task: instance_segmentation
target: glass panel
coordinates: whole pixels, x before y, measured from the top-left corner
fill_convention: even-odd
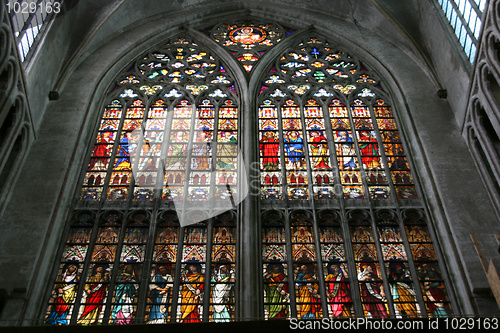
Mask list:
[[[290,291],[288,281],[288,273],[285,229],[284,224],[281,220],[281,213],[270,211],[263,217],[262,240],[262,254],[264,290],[264,314],[266,319],[282,319],[289,318],[290,314],[290,309],[289,305],[290,299]]]
[[[238,110],[232,101],[228,100],[219,108],[218,117],[220,133],[224,133],[224,136],[220,136],[218,141],[216,150],[217,154],[215,162],[217,172],[215,175],[216,192],[215,196],[216,200],[232,200],[233,196],[237,195],[238,187],[238,179],[236,171],[238,167],[238,122],[237,118],[238,114]]]
[[[205,280],[204,276],[206,267],[206,252],[207,230],[205,226],[201,224],[186,227],[184,231],[184,235],[181,265],[180,287],[178,297],[177,322],[200,322],[203,315],[203,300],[205,288]]]
[[[206,200],[218,193],[217,199],[225,196],[224,191],[218,188],[214,192],[204,188],[190,188],[186,181],[195,177],[191,174],[185,175],[186,171],[198,172],[211,170],[215,163],[218,170],[236,170],[238,117],[238,106],[228,98],[237,92],[232,78],[214,57],[199,49],[198,45],[183,38],[179,38],[148,52],[138,59],[134,67],[119,79],[112,95],[117,96],[105,109],[100,124],[92,155],[85,174],[80,195],[80,201],[94,201],[103,200],[124,202],[130,198],[134,201],[147,202],[154,200],[158,182],[163,179],[161,194],[163,201]],[[189,101],[204,94],[217,99],[219,115],[210,100],[199,98],[194,106]],[[216,140],[227,145],[218,147],[212,143]],[[147,101],[139,100],[137,96],[144,96]],[[216,159],[212,158],[216,150],[218,155]],[[211,186],[210,179],[206,185]],[[190,142],[196,142],[191,147]]]
[[[259,122],[260,150],[260,167],[264,180],[262,188],[261,186],[262,196],[265,199],[281,199],[281,188],[275,185],[281,185],[281,173],[270,173],[266,171],[281,170],[280,155],[280,145],[277,108],[269,101],[265,101],[259,110],[259,114],[260,118]],[[276,186],[270,187],[271,184]]]
[[[407,254],[403,244],[403,240],[399,226],[393,219],[393,212],[387,211],[378,213],[381,219],[377,225],[378,236],[381,247],[391,293],[394,306],[394,311],[397,318],[421,317],[421,310],[417,300],[416,292],[413,284],[407,260]]]
[[[411,253],[415,262],[418,278],[423,296],[427,313],[432,317],[449,317],[452,313],[451,307],[444,283],[442,274],[438,264],[436,254],[431,242],[431,237],[426,222],[421,213],[415,210],[410,210],[406,212],[405,228],[407,236],[410,243]]]
[[[74,309],[74,305],[78,291],[78,284],[82,276],[83,270],[83,265],[87,256],[89,244],[92,233],[92,228],[90,224],[85,223],[73,226],[69,231],[57,273],[56,280],[52,289],[51,296],[44,324],[51,325],[66,325],[70,324],[70,319]],[[83,222],[91,219],[91,215],[83,213],[80,217]]]
[[[235,302],[234,294],[235,276],[235,252],[236,248],[235,243],[236,236],[235,233],[236,229],[233,222],[226,219],[229,213],[221,217],[224,221],[217,223],[213,229],[212,258],[211,290],[210,301],[211,305],[209,311],[211,321],[220,322],[227,322],[234,320]]]
[[[329,316],[333,318],[343,318],[353,316],[353,308],[350,283],[345,253],[345,250],[342,232],[339,221],[334,212],[324,212],[319,216],[319,234],[321,246],[321,254],[323,265],[326,292]]]
[[[261,57],[269,49],[286,37],[286,31],[283,27],[274,24],[256,25],[251,24],[237,25],[221,24],[212,30],[211,34],[213,39],[224,47],[228,49],[241,64],[247,72],[251,71],[254,65]]]
[[[84,286],[84,293],[82,297],[82,303],[78,315],[77,324],[88,325],[96,324],[102,322],[108,290],[110,279],[110,275],[113,265],[106,263],[95,263],[89,269],[89,276]]]
[[[470,51],[471,47],[470,43],[478,44],[479,33],[481,24],[480,14],[484,9],[486,1],[484,0],[480,1],[474,0],[462,0],[460,1],[455,1],[459,12],[455,11],[450,1],[440,1],[442,9],[452,28],[454,28],[459,42],[463,48],[471,63],[474,61],[474,55]],[[462,20],[469,28],[471,32],[467,31],[463,25]],[[474,3],[477,7],[479,11],[477,14],[473,4]]]
[[[179,238],[179,229],[175,215],[171,213],[165,219],[161,220],[155,234],[155,244],[153,252],[152,266],[150,274],[146,312],[146,322],[149,324],[161,324],[169,322],[171,317],[171,308],[173,293],[172,291],[173,287],[175,270],[177,258],[177,250]]]
[[[118,274],[112,298],[112,302],[110,318],[110,324],[123,325],[131,324],[135,322],[135,318],[137,303],[137,297],[139,293],[139,283],[141,275],[141,265],[127,264],[121,264],[118,270]]]
[[[357,272],[357,279],[359,283],[359,288],[365,317],[382,318],[387,318],[389,314],[387,307],[387,302],[386,297],[387,293],[382,282],[381,268],[378,262],[378,256],[374,239],[372,233],[372,229],[369,222],[359,215],[350,227],[351,242],[352,240]]]
[[[99,122],[89,162],[82,178],[79,206],[98,208],[97,201],[132,214],[135,208],[144,205],[169,207],[179,200],[204,201],[213,198],[223,200],[236,193],[226,188],[238,185],[238,124],[237,90],[229,73],[217,60],[186,39],[178,39],[140,58],[133,69],[120,78]],[[345,200],[342,206],[366,205],[354,200],[400,200],[410,206],[418,197],[410,166],[391,107],[379,97],[384,94],[377,78],[357,60],[323,41],[312,38],[282,54],[263,81],[259,106],[258,132],[261,197],[266,205],[278,207],[288,200],[297,200],[300,206],[313,197],[317,200]],[[85,325],[138,323],[199,322],[204,318],[214,322],[234,321],[235,317],[236,237],[236,220],[222,216],[212,219],[209,224],[188,225],[181,231],[176,217],[155,209],[156,230],[150,234],[149,226],[137,220],[123,224],[109,220],[96,226],[79,224],[71,227],[57,271],[45,322],[49,324],[69,324],[71,315],[74,323]],[[404,229],[395,218],[372,223],[368,212],[353,216],[345,226],[336,211],[321,211],[326,205],[320,202],[315,220],[311,212],[267,211],[262,216],[262,260],[264,315],[266,319],[289,318],[296,315],[299,319],[342,318],[354,316],[354,302],[360,302],[365,316],[383,318],[389,315],[387,297],[397,317],[417,317],[424,311],[434,317],[450,315],[451,309],[433,245],[425,223],[406,223]],[[270,26],[218,26],[216,41],[229,48],[248,72],[269,46],[284,38],[283,30]],[[360,299],[352,300],[352,288],[359,289]],[[140,289],[147,299],[138,299]],[[145,318],[136,318],[138,313],[144,313]],[[77,288],[81,279],[83,290]],[[410,246],[404,247],[406,237]]]
[[[314,242],[314,233],[311,223],[304,221],[305,216],[296,215],[297,221],[292,222],[291,231],[291,235],[295,288],[295,297],[298,319],[317,319],[323,317],[318,279],[318,269],[316,263],[316,252]]]
[[[126,325],[135,323],[136,312],[141,278],[145,256],[146,243],[148,234],[147,214],[140,212],[135,212],[132,217],[132,220],[125,229],[125,233],[120,256],[120,264],[116,273],[114,289],[111,300],[111,309],[109,323],[117,325]]]

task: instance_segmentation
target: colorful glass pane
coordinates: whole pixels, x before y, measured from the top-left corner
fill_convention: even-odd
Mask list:
[[[354,302],[360,303],[365,316],[386,318],[391,313],[397,317],[440,316],[451,314],[451,307],[430,235],[425,223],[409,223],[403,227],[394,219],[379,219],[377,207],[386,203],[418,199],[415,183],[392,109],[380,96],[386,96],[374,75],[356,59],[320,39],[312,38],[281,54],[262,81],[258,106],[260,193],[264,205],[279,207],[279,211],[264,211],[262,218],[262,260],[264,315],[266,319],[297,317],[301,319],[342,318],[355,316]],[[148,225],[99,222],[96,226],[71,226],[54,281],[46,319],[46,324],[130,324],[144,320],[149,324],[208,321],[223,322],[234,320],[236,312],[235,291],[237,271],[236,221],[231,218],[209,218],[207,223],[180,228],[176,220],[165,217],[162,210],[184,200],[198,204],[212,199],[231,200],[242,180],[238,168],[239,128],[243,123],[236,103],[238,90],[231,73],[218,59],[187,39],[179,38],[145,54],[131,71],[121,77],[101,117],[81,186],[80,207],[124,208],[155,207],[156,230],[150,234]],[[210,35],[224,47],[250,72],[262,55],[287,35],[284,29],[276,25],[218,25]],[[349,210],[347,224],[333,210],[325,214],[324,207],[365,207],[370,199],[372,209],[359,219]],[[296,211],[312,203],[310,199],[332,201],[315,203],[315,210]],[[146,301],[138,299],[140,292],[148,297]],[[355,289],[358,300],[350,293]]]
[[[89,269],[89,275],[84,286],[84,294],[82,297],[82,303],[78,315],[77,324],[84,325],[90,325],[100,323],[103,321],[104,310],[107,306],[105,302],[107,297],[110,279],[110,272],[113,268],[113,264],[102,263],[98,264],[93,264]]]
[[[354,219],[351,223],[350,232],[357,270],[357,279],[359,283],[359,288],[365,316],[380,318],[387,318],[389,314],[387,307],[384,286],[382,282],[382,276],[378,261],[378,253],[370,224],[366,217],[366,213],[359,213],[359,215],[353,217]]]
[[[176,321],[181,322],[199,322],[202,318],[203,307],[202,298],[205,290],[205,280],[204,275],[206,267],[207,253],[207,230],[206,225],[198,224],[185,228],[184,234],[181,263],[180,288],[179,287],[178,302],[179,304],[176,313]]]
[[[262,230],[262,240],[263,248],[262,253],[264,286],[264,301],[265,315],[266,319],[272,319],[289,318],[290,312],[289,301],[290,303],[290,291],[288,283],[286,241],[284,224],[279,221],[279,214],[268,214],[265,218],[264,226]]]
[[[249,24],[222,24],[215,27],[211,32],[212,38],[221,45],[230,51],[233,55],[241,64],[246,71],[250,72],[255,64],[262,56],[266,52],[287,36],[287,30],[280,26],[275,24],[263,24],[259,25]]]
[[[201,49],[198,45],[184,38],[178,38],[158,47],[161,51],[150,51],[137,61],[135,69],[123,77],[118,86],[119,90],[113,93],[121,99],[113,99],[105,109],[99,124],[99,130],[94,146],[93,152],[84,177],[80,194],[80,200],[89,202],[104,201],[126,202],[130,197],[133,201],[149,202],[155,200],[157,184],[163,178],[163,189],[158,192],[165,201],[178,201],[195,197],[209,200],[214,194],[206,191],[202,197],[195,189],[183,190],[184,183],[172,184],[168,182],[168,172],[186,172],[186,169],[201,170],[208,170],[214,162],[209,147],[217,135],[218,142],[237,143],[238,127],[238,108],[229,98],[236,94],[237,90],[231,76],[219,63],[217,59]],[[210,105],[207,99],[200,99],[195,106],[188,101],[191,96],[205,94],[217,98],[219,103],[217,109]],[[225,158],[221,157],[214,161],[222,168],[236,169],[235,154]],[[188,144],[193,141],[201,143],[188,151]],[[139,100],[140,92],[144,92],[147,100]],[[190,179],[190,175],[183,175],[184,182]],[[220,110],[220,116],[215,115]],[[161,158],[166,154],[166,160]]]
[[[171,316],[171,308],[173,293],[173,288],[175,269],[177,258],[177,249],[179,237],[179,228],[177,224],[167,217],[167,220],[161,220],[155,235],[155,245],[153,255],[153,264],[151,270],[149,282],[148,303],[146,310],[146,322],[149,324],[162,324],[168,322]]]
[[[87,257],[88,249],[92,233],[92,227],[83,225],[75,225],[69,231],[59,266],[55,283],[52,289],[51,295],[44,324],[51,325],[69,325],[71,317],[74,311],[74,305],[78,291],[78,284],[82,276],[84,263]],[[91,216],[84,214],[85,220]]]
[[[314,234],[312,224],[307,222],[303,222],[301,217],[297,216],[300,221],[292,222],[291,231],[291,238],[293,261],[295,288],[296,309],[298,318],[303,319],[317,319],[323,317],[320,296],[318,278],[318,269],[316,263],[316,248],[314,242]]]
[[[320,218],[319,227],[319,235],[321,247],[321,256],[323,264],[323,269],[328,307],[329,317],[336,318],[343,318],[352,316],[353,312],[352,299],[344,244],[342,232],[339,221],[337,220],[334,212],[327,211],[323,213]]]
[[[210,302],[210,320],[216,322],[228,322],[234,319],[235,304],[234,291],[236,270],[235,272],[235,260],[236,254],[235,241],[236,237],[235,232],[235,227],[233,221],[227,219],[230,214],[226,214],[226,216],[222,216],[222,221],[216,224],[213,229],[212,252],[211,287],[210,291],[211,295]]]
[[[419,284],[425,304],[425,309],[430,317],[448,317],[452,315],[452,311],[449,298],[448,298],[442,273],[439,267],[435,250],[433,246],[427,223],[422,213],[416,210],[409,210],[406,214],[405,225],[406,233],[410,246],[410,250],[416,267]]]

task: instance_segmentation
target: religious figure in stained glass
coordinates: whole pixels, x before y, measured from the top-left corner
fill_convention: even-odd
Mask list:
[[[383,285],[381,280],[373,269],[374,264],[364,263],[360,265],[361,272],[358,275],[358,281],[360,282],[361,296],[365,309],[371,316],[379,318],[387,318],[388,314],[384,304],[386,297]]]
[[[190,263],[182,274],[182,281],[185,283],[182,285],[181,296],[181,322],[200,322],[201,318],[200,307],[202,304],[204,285],[204,276],[202,273],[200,264],[194,263]]]
[[[363,165],[367,168],[373,168],[380,167],[380,164],[378,156],[379,154],[378,146],[376,137],[374,137],[374,133],[372,133],[365,131],[360,132],[359,145],[360,150],[362,155],[362,159]],[[376,156],[369,156],[374,155]]]
[[[100,133],[95,146],[93,152],[93,156],[90,161],[88,169],[91,170],[105,170],[107,167],[107,163],[108,159],[105,157],[109,157],[111,153],[111,147],[113,147],[108,144],[113,143],[113,132],[108,131]]]
[[[328,146],[326,137],[319,131],[313,131],[310,133],[311,139],[310,137],[312,156],[312,169],[329,169],[327,154],[328,154]]]
[[[327,266],[328,274],[325,279],[327,293],[327,297],[329,301],[333,317],[346,317],[350,316],[351,308],[351,302],[352,302],[349,283],[347,280],[348,278],[347,268],[345,263],[329,263]]]
[[[157,135],[158,132],[152,131],[145,133],[150,137],[145,137],[142,145],[142,149],[141,154],[143,157],[139,164],[139,170],[156,170],[156,163],[153,161],[157,160],[153,157],[159,156],[161,152],[161,142],[157,143],[159,138],[161,141],[160,135]]]
[[[416,198],[413,182],[396,124],[389,106],[380,101],[387,112],[376,111],[369,91],[385,97],[383,89],[361,72],[369,72],[356,59],[313,37],[279,58],[264,81],[260,93],[264,99],[259,115],[260,153],[263,199],[307,199],[312,190],[316,198],[334,199],[334,195],[318,193],[340,179],[344,196],[335,196],[337,200],[365,198],[363,188],[368,189],[371,199],[387,198],[394,187],[399,199]],[[82,199],[93,200],[127,198],[129,185],[154,187],[165,169],[162,209],[174,199],[182,201],[185,185],[207,185],[186,190],[187,198],[205,200],[221,185],[237,183],[236,161],[238,136],[238,108],[222,98],[239,91],[226,69],[215,58],[185,39],[176,39],[158,51],[149,53],[136,62],[135,76],[125,84],[138,85],[136,91],[119,83],[115,95],[126,101],[144,90],[142,107],[122,108],[115,99],[104,111],[83,183]],[[354,259],[361,269],[358,278],[365,315],[376,317],[388,317],[385,292],[376,262],[385,259],[391,293],[397,316],[420,316],[417,299],[426,303],[428,314],[436,317],[450,315],[451,311],[429,235],[422,235],[418,227],[407,229],[411,249],[430,254],[426,257],[414,255],[423,295],[415,295],[411,278],[398,267],[389,266],[397,259],[407,260],[400,235],[394,236],[394,228],[384,228],[380,239],[373,239],[367,228],[353,233],[352,241],[356,247],[371,250],[370,255],[353,257],[352,251],[343,251],[341,223],[338,232],[322,239],[319,250],[314,243],[313,222],[310,227],[298,226],[285,235],[284,228],[268,228],[263,247],[263,275],[265,316],[269,319],[290,318],[290,304],[298,305],[295,310],[300,318],[321,318],[323,306],[333,318],[354,316],[353,300],[346,262]],[[174,319],[183,322],[199,322],[203,315],[211,321],[224,322],[235,319],[234,288],[234,269],[238,268],[234,255],[229,259],[213,254],[206,257],[207,241],[212,243],[211,250],[226,247],[234,252],[236,246],[221,233],[192,233],[186,228],[184,244],[177,249],[178,235],[167,228],[160,233],[154,251],[153,268],[149,278],[149,301],[136,300],[139,278],[128,265],[107,270],[110,265],[96,264],[80,299],[75,300],[78,280],[73,263],[65,266],[55,286],[45,323],[69,324],[72,304],[81,304],[80,311],[73,311],[73,320],[80,324],[106,323],[102,318],[110,279],[115,288],[108,320],[115,324],[128,324],[145,310],[147,323],[165,323]],[[249,24],[245,26],[227,26],[218,36],[249,74],[255,61],[284,36],[284,31]],[[101,249],[93,253],[93,261],[113,261],[116,253],[125,253],[127,248],[137,248],[143,258],[150,241],[147,231],[139,246],[123,245],[119,228],[101,228],[102,233],[84,249]],[[383,154],[387,155],[388,168],[382,171],[360,170],[360,163],[366,169],[382,167]],[[295,292],[290,294],[287,273],[292,271],[292,265],[294,269]],[[352,101],[351,93],[358,94],[362,106],[344,106],[345,101]],[[181,276],[174,276],[177,253],[182,254]],[[325,283],[326,300],[321,304],[318,280]],[[211,175],[201,170],[210,170],[212,155],[218,170]],[[314,263],[321,252],[323,269],[318,271]],[[158,168],[161,154],[166,154],[164,170]],[[319,100],[305,103],[306,93],[313,95]],[[137,133],[137,128],[145,128],[142,144]],[[284,201],[270,203],[281,208],[289,208]],[[132,176],[132,165],[145,172]],[[141,149],[139,160],[134,162],[134,150]],[[205,104],[207,96],[214,97],[214,105]],[[180,282],[177,294],[173,294],[174,281]],[[124,199],[122,207],[115,202],[117,209],[129,209]],[[166,100],[147,100],[155,94]],[[340,170],[329,171],[335,161]],[[135,243],[131,234],[124,243]],[[375,110],[377,121],[371,119],[371,110]],[[375,248],[382,248],[382,257],[377,255]],[[293,95],[298,101],[282,100]],[[293,251],[293,258],[287,258],[287,251]],[[335,140],[332,144],[327,141],[331,134]],[[173,312],[171,304],[180,304]],[[329,146],[338,156],[330,155]],[[203,102],[192,105],[187,100]],[[196,170],[186,175],[186,169]],[[343,84],[333,86],[334,80]]]
[[[354,143],[352,138],[347,131],[337,131],[337,137],[336,141],[341,143],[341,151],[343,157],[339,157],[339,165],[342,169],[349,168],[356,168],[357,166],[355,162],[354,157],[348,155],[355,155],[356,153],[354,147]]]
[[[432,265],[427,264],[423,264],[418,266],[418,275],[420,280],[423,281],[423,291],[426,297],[427,305],[429,310],[433,317],[450,317],[450,311],[443,285],[440,279],[439,273],[436,270]]]
[[[194,157],[192,161],[192,165],[191,166],[193,170],[206,170],[210,169],[210,162],[208,156],[210,156],[211,148],[210,144],[211,140],[211,133],[208,131],[201,131],[197,133],[196,143],[194,147],[193,152]]]
[[[119,151],[117,155],[117,159],[113,168],[115,170],[130,170],[131,166],[130,161],[130,147],[132,140],[132,136],[131,132],[126,132],[123,137],[120,141]]]
[[[66,266],[58,284],[56,284],[54,292],[56,294],[52,310],[45,320],[45,323],[51,325],[65,325],[69,323],[69,318],[67,318],[72,304],[77,292],[78,272],[78,264],[72,263]]]
[[[389,265],[390,273],[388,277],[388,280],[391,287],[392,298],[393,298],[398,315],[408,317],[413,317],[420,313],[416,299],[416,293],[411,284],[411,278],[409,272],[405,270],[404,265],[397,263]]]
[[[114,305],[111,314],[112,324],[126,325],[131,323],[134,316],[134,299],[138,290],[137,277],[135,276],[134,267],[131,265],[126,265],[122,270],[121,274],[118,276],[116,289],[114,297],[117,304]]]
[[[289,300],[289,293],[287,279],[284,270],[283,264],[279,263],[272,263],[267,266],[267,269],[264,275],[265,287],[265,301],[269,319],[275,319],[286,318],[287,314],[287,305],[283,303]]]
[[[244,44],[250,44],[257,43],[265,39],[266,33],[261,29],[255,27],[251,27],[245,26],[247,27],[242,27],[234,30],[229,33],[230,39],[236,42]]]
[[[147,324],[162,324],[167,322],[169,313],[171,290],[173,279],[171,273],[171,264],[161,264],[156,269],[153,278],[153,282],[150,286],[150,290],[149,297],[152,305],[148,317]]]
[[[212,292],[213,312],[212,318],[216,322],[226,322],[230,321],[232,317],[229,311],[229,306],[226,304],[230,299],[234,281],[234,272],[231,268],[231,264],[221,264],[215,269],[213,274],[211,278],[211,282],[213,286]]]
[[[187,141],[186,132],[182,131],[177,131],[172,135],[173,137],[171,140],[172,144],[169,146],[169,150],[168,154],[169,158],[167,160],[165,169],[170,170],[181,170],[185,169],[186,165],[186,161],[184,156],[186,155],[187,149],[187,144],[183,143]]]
[[[287,133],[286,132],[284,140],[285,144],[284,146],[288,157],[287,169],[301,169],[305,166],[304,155],[304,146],[302,138],[297,131],[291,131]]]
[[[261,155],[263,158],[263,168],[266,170],[277,170],[279,163],[279,158],[277,157],[279,150],[279,140],[275,137],[275,132],[269,131],[264,132],[264,137],[260,141],[260,145]]]
[[[321,304],[319,290],[319,286],[317,282],[317,277],[311,264],[302,264],[297,269],[295,273],[296,275],[297,301],[299,309],[298,310],[298,315],[300,319],[312,319],[321,318]]]
[[[217,152],[218,157],[217,162],[218,169],[224,170],[225,169],[230,170],[235,169],[236,165],[234,158],[237,154],[237,145],[236,147],[237,140],[235,136],[231,136],[229,140],[229,144],[219,144]],[[225,183],[224,181],[220,183]]]
[[[213,39],[233,54],[235,59],[239,61],[243,67],[247,72],[251,71],[255,63],[270,49],[286,37],[286,30],[282,27],[275,24],[254,24],[247,22],[243,24],[221,24],[213,29],[211,34]]]
[[[93,269],[92,274],[85,286],[85,295],[81,302],[85,304],[77,322],[79,324],[89,325],[95,323],[99,320],[99,316],[103,306],[103,303],[107,293],[110,272],[107,264],[102,265],[95,265]]]

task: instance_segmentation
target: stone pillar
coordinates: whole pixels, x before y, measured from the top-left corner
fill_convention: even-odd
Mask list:
[[[16,40],[12,28],[10,17],[4,2],[0,6],[0,228],[4,231],[5,223],[1,219],[11,195],[21,168],[34,137],[34,132],[31,114],[26,95],[23,66],[18,55]],[[0,281],[0,325],[16,325],[22,314],[21,308],[24,306],[27,286],[17,285],[10,279]],[[2,245],[0,249],[0,261],[5,262],[12,260],[8,250]]]
[[[492,219],[485,228],[478,228],[470,236],[477,253],[470,254],[480,260],[484,273],[480,270],[468,273],[478,280],[486,275],[488,284],[483,283],[478,287],[472,288],[473,298],[481,315],[496,315],[499,311],[496,305],[500,303],[500,287],[491,276],[500,270],[500,258],[497,253],[500,249],[500,234],[498,230],[498,219],[500,219],[500,64],[500,0],[489,0],[485,7],[482,19],[482,26],[474,64],[466,114],[462,129],[462,133],[466,140],[479,173],[483,181],[493,207],[492,212],[496,213],[497,220]],[[496,302],[490,295],[494,294],[497,298]]]

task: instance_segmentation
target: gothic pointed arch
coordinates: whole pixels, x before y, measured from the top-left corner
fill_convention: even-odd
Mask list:
[[[239,194],[238,160],[240,92],[231,70],[213,51],[185,33],[168,39],[143,52],[119,74],[107,93],[75,199],[74,216],[69,223],[69,232],[61,250],[60,264],[52,285],[45,323],[51,325],[78,325],[186,322],[235,320],[236,235],[237,225],[234,217]],[[203,295],[220,295],[215,298]]]
[[[106,93],[80,180],[53,279],[44,316],[46,324],[119,324],[215,321],[222,322],[241,319],[338,318],[359,316],[385,318],[449,316],[453,312],[438,248],[433,245],[433,233],[394,104],[383,78],[364,61],[315,32],[312,27],[296,30],[274,23],[264,24],[245,21],[237,24],[218,24],[204,33],[189,29],[144,51],[119,74]]]
[[[395,107],[383,79],[363,61],[313,32],[293,40],[293,45],[282,49],[261,73],[256,106],[258,132],[254,136],[258,144],[261,188],[260,203],[263,222],[262,231],[262,271],[264,275],[264,317],[269,319],[286,318],[314,319],[359,316],[384,318],[393,317],[451,316],[451,302],[446,292],[436,249],[425,240],[431,238],[418,183],[412,172],[412,166]],[[423,228],[405,226],[404,214],[419,214]],[[273,214],[283,216],[282,227],[275,227],[267,217]],[[272,237],[281,233],[291,238],[281,245]],[[423,238],[420,242],[411,236],[417,229]],[[427,278],[436,281],[432,290]]]

